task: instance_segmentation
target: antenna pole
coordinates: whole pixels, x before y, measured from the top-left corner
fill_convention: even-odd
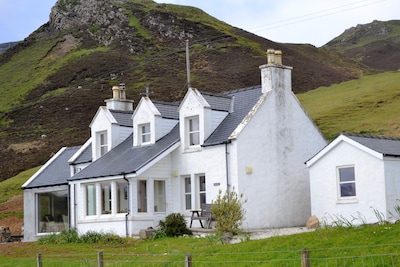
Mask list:
[[[189,41],[187,38],[186,43],[186,57],[187,73],[187,80],[188,88],[192,87],[191,86],[190,71],[190,67],[189,50]]]

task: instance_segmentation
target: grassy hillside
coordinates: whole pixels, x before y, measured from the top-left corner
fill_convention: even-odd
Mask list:
[[[20,173],[17,175],[5,181],[0,182],[0,205],[2,204],[11,198],[15,196],[22,195],[23,191],[22,191],[21,187],[36,171],[41,167],[37,167],[30,169]]]
[[[327,139],[333,139],[341,132],[348,132],[381,135],[393,137],[400,137],[400,72],[387,72],[379,74],[366,76],[359,79],[354,80],[327,87],[323,87],[301,94],[297,95],[300,101]]]

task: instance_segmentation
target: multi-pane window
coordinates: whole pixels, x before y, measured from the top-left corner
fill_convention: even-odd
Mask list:
[[[116,183],[117,191],[117,212],[120,213],[126,213],[128,210],[128,186],[126,182],[118,182]]]
[[[101,208],[102,206],[101,213],[104,214],[111,214],[112,212],[112,198],[111,183],[107,182],[108,183],[101,183]]]
[[[155,180],[154,183],[154,212],[165,212],[166,210],[166,198],[165,185],[165,181],[163,180]]]
[[[140,125],[140,139],[142,144],[145,143],[147,143],[151,141],[151,134],[150,127],[150,123],[145,123],[147,124]]]
[[[108,147],[107,132],[102,132],[98,134],[99,141],[98,139],[99,145],[99,155],[100,157],[104,155],[104,154],[108,152]]]
[[[147,212],[147,181],[143,180],[139,180],[138,182],[137,193],[138,211],[139,212]]]
[[[192,199],[191,192],[191,178],[189,177],[184,177],[184,193],[185,209],[188,210],[192,209],[192,205],[191,203]]]
[[[352,197],[356,196],[355,174],[355,172],[354,167],[340,167],[339,169],[338,167],[339,183],[339,191],[340,197]]]
[[[201,204],[206,204],[206,180],[204,175],[200,175],[198,178],[199,186],[199,198],[200,206],[201,208]]]
[[[86,215],[90,216],[91,215],[96,215],[96,185],[94,184],[90,184],[86,186]]]
[[[199,145],[200,143],[200,136],[199,117],[197,116],[188,119],[188,132],[189,142],[189,146]]]

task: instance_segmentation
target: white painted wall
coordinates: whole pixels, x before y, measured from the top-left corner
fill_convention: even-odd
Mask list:
[[[363,220],[368,223],[374,223],[378,221],[376,216],[374,210],[386,214],[387,209],[385,192],[386,188],[384,174],[385,173],[383,161],[366,152],[361,150],[346,142],[342,141],[312,165],[309,169],[310,173],[311,203],[312,214],[317,216],[321,222],[330,225],[341,218],[351,221],[354,225],[361,224]],[[337,166],[347,166],[352,164],[355,169],[356,191],[356,198],[348,201],[343,201],[338,198],[338,187]]]
[[[400,204],[400,159],[396,157],[397,158],[391,157],[384,157],[385,175],[386,197],[386,206],[387,212],[386,217],[391,221],[395,221],[400,219],[400,214],[394,210],[396,206],[397,208]]]
[[[250,119],[247,125],[237,138],[237,164],[238,188],[247,201],[245,205],[246,211],[246,220],[242,226],[246,228],[266,228],[300,226],[304,225],[311,214],[309,190],[308,171],[304,163],[309,158],[325,146],[326,142],[319,131],[308,117],[291,91],[277,88],[271,91],[256,113]]]

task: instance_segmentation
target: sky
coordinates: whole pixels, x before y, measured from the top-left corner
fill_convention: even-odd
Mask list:
[[[275,42],[290,43],[305,43],[320,47],[339,35],[349,28],[362,24],[370,23],[374,20],[386,21],[400,18],[400,4],[398,0],[273,0],[156,0],[157,3],[171,3],[181,5],[198,7],[210,15],[233,26],[240,28],[266,38]],[[49,20],[50,10],[57,0],[0,0],[0,43],[22,40]]]

